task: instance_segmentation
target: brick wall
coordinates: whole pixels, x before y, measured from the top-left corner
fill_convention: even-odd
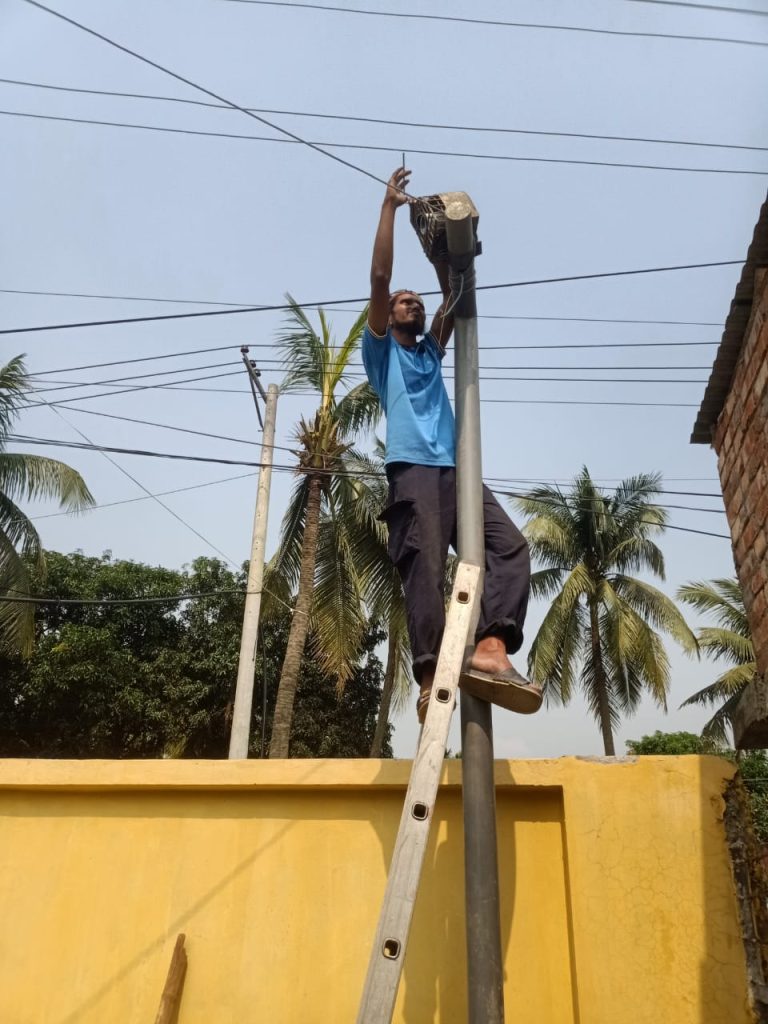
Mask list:
[[[752,313],[728,397],[716,425],[713,441],[718,457],[718,464],[727,515],[731,531],[734,555],[755,645],[759,673],[768,680],[768,560],[766,556],[768,545],[768,270],[757,271]]]

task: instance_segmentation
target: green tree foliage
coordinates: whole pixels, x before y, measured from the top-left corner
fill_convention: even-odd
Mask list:
[[[51,757],[226,757],[239,649],[245,573],[233,573],[216,559],[198,558],[188,570],[176,571],[126,561],[49,552],[46,594],[61,599],[121,600],[220,591],[224,594],[178,603],[42,605],[37,615],[37,641],[31,658],[0,657],[0,756]],[[373,649],[382,637],[376,629],[367,630],[361,662],[341,697],[334,679],[309,657],[301,665],[296,706],[293,756],[366,757],[373,737],[383,674]],[[251,755],[260,756],[262,730],[262,681],[266,671],[268,731],[290,625],[287,609],[264,626],[259,650],[252,728]],[[392,755],[387,735],[384,754]]]
[[[606,755],[615,754],[613,732],[623,714],[633,713],[645,691],[665,710],[669,683],[669,664],[659,630],[667,632],[688,652],[696,652],[696,642],[674,602],[656,588],[631,574],[644,570],[664,579],[664,558],[653,539],[663,531],[666,519],[664,510],[653,503],[661,485],[659,474],[642,474],[623,481],[611,495],[595,486],[585,466],[565,493],[554,487],[539,487],[516,503],[530,519],[525,529],[533,557],[544,567],[532,576],[532,594],[553,599],[528,656],[531,677],[543,686],[547,697],[567,704],[579,684],[602,733]]]
[[[687,699],[681,706],[696,705],[716,708],[715,713],[703,728],[703,735],[724,743],[737,703],[746,685],[755,677],[756,665],[752,639],[742,593],[738,581],[732,578],[688,583],[679,589],[677,597],[713,620],[717,625],[700,629],[697,635],[699,648],[716,659],[721,659],[731,666],[713,682]]]
[[[19,506],[18,501],[54,499],[64,510],[78,512],[93,504],[93,499],[80,474],[62,462],[41,456],[6,451],[8,438],[26,393],[31,389],[22,357],[16,357],[0,369],[0,598],[27,597],[31,594],[32,574],[40,581],[45,578],[46,562],[40,538],[32,522]],[[0,602],[0,650],[30,655],[34,637],[34,605],[20,601],[4,600]]]
[[[725,749],[714,741],[700,736],[694,733],[683,731],[666,733],[658,730],[651,735],[644,736],[639,740],[626,740],[626,746],[629,753],[635,755],[671,755],[676,756],[694,754],[725,754]]]

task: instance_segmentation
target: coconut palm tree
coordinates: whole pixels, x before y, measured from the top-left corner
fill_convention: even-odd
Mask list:
[[[79,473],[62,462],[41,456],[6,451],[11,428],[26,395],[31,388],[22,357],[18,356],[0,368],[0,595],[6,598],[31,596],[33,575],[39,584],[45,580],[45,557],[40,538],[32,522],[17,505],[18,500],[35,500],[54,499],[66,511],[79,511],[93,504],[93,498]],[[34,635],[34,604],[5,600],[0,603],[0,645],[28,656],[31,652]]]
[[[697,634],[699,648],[714,657],[723,659],[732,666],[710,684],[687,699],[681,706],[697,705],[718,708],[702,730],[702,737],[723,743],[727,740],[726,732],[743,689],[754,677],[756,670],[754,649],[740,585],[735,578],[687,583],[678,590],[677,597],[700,612],[713,618],[717,626],[701,628]]]
[[[392,706],[402,707],[412,689],[411,659],[402,586],[387,551],[387,528],[378,515],[386,503],[387,485],[384,474],[383,445],[377,439],[372,456],[349,450],[343,457],[343,468],[330,480],[328,501],[321,511],[315,577],[310,616],[309,642],[313,655],[330,675],[335,675],[342,690],[359,658],[367,620],[381,622],[387,629],[388,649],[378,716],[369,756],[380,757]],[[301,536],[296,531],[289,537],[284,536],[279,551],[268,567],[264,608],[267,619],[278,611],[277,604],[288,602],[297,582],[297,567],[300,563]]]
[[[651,585],[629,573],[646,570],[663,580],[665,559],[653,539],[664,530],[666,512],[653,502],[661,487],[659,474],[642,474],[623,481],[611,496],[595,486],[585,466],[565,494],[558,488],[539,486],[516,503],[529,518],[525,531],[534,558],[544,567],[532,576],[532,595],[554,598],[535,639],[529,657],[529,673],[543,687],[548,698],[567,704],[579,684],[600,727],[606,755],[615,755],[613,732],[622,716],[635,710],[645,690],[665,710],[669,683],[669,663],[658,629],[667,632],[688,652],[696,652],[696,640],[673,601]]]
[[[372,458],[347,460],[351,470],[360,472],[359,477],[350,476],[344,484],[350,490],[345,501],[350,513],[346,518],[362,598],[371,616],[385,625],[387,633],[387,658],[377,721],[370,752],[370,757],[380,757],[392,707],[403,708],[412,690],[413,679],[405,604],[401,580],[387,552],[387,527],[379,517],[387,498],[387,484],[384,472],[384,446],[377,438]]]
[[[326,669],[335,672],[341,686],[350,675],[364,627],[364,613],[356,589],[355,574],[350,568],[352,556],[343,520],[342,481],[346,479],[344,459],[356,455],[351,444],[358,432],[374,427],[381,413],[378,399],[368,383],[358,385],[339,398],[336,393],[348,383],[351,359],[358,347],[368,311],[362,312],[343,341],[336,346],[326,314],[319,310],[319,334],[303,311],[289,295],[290,308],[286,327],[277,338],[287,372],[282,385],[283,392],[311,389],[320,399],[313,417],[300,419],[294,435],[298,445],[298,480],[283,520],[281,543],[272,561],[268,581],[281,580],[296,587],[296,599],[276,701],[270,745],[270,758],[287,758],[299,668],[307,637],[314,598],[316,631],[321,638],[333,635],[336,641],[319,647]],[[317,564],[322,539],[322,559]]]

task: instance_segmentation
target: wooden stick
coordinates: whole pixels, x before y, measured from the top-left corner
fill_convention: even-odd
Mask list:
[[[168,973],[163,991],[155,1024],[176,1024],[187,967],[187,954],[184,947],[185,936],[182,932],[177,937]]]

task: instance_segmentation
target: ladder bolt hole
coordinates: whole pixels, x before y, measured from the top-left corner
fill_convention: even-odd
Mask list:
[[[383,945],[383,955],[387,958],[393,960],[399,956],[400,950],[400,942],[395,939],[386,939]]]
[[[446,703],[450,701],[451,695],[450,691],[446,688],[438,688],[436,692],[436,698],[439,702]]]
[[[469,603],[470,596],[467,591],[459,591],[458,596],[457,594],[457,599],[459,603],[465,604]]]
[[[412,806],[412,816],[418,820],[426,820],[428,816],[428,808],[426,804],[418,802]]]

